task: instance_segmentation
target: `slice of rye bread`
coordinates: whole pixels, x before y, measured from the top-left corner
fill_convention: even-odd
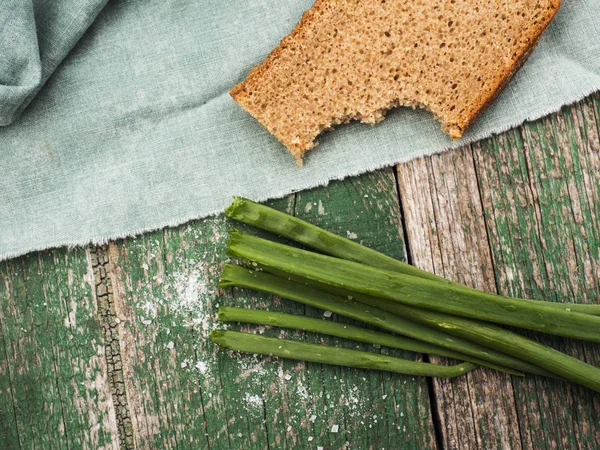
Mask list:
[[[559,0],[317,0],[293,30],[267,58],[250,72],[246,80],[231,89],[231,96],[285,145],[301,166],[304,153],[317,145],[315,139],[322,131],[354,119],[373,124],[382,120],[386,110],[400,105],[423,108],[432,112],[448,135],[455,139],[459,138],[480,113],[491,103],[532,51],[544,30],[559,8]]]

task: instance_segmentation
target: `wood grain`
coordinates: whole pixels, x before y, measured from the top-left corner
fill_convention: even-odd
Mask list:
[[[106,351],[98,324],[91,263],[83,249],[70,251],[65,249],[30,255],[0,264],[0,318],[2,346],[0,350],[1,415],[0,426],[0,447],[9,449],[26,448],[107,448],[118,448],[118,435],[111,392],[107,383]]]
[[[398,179],[406,225],[411,262],[416,266],[453,280],[481,289],[494,291],[494,277],[472,154],[468,147],[461,150],[416,160],[398,167]],[[514,406],[513,389],[509,376],[481,368],[463,377],[449,380],[433,379],[437,416],[441,430],[443,448],[452,449],[497,448],[508,449],[520,449],[517,412]],[[439,362],[444,360],[432,356],[432,361]]]
[[[600,183],[598,131],[596,114],[598,98],[592,98],[566,109],[560,113],[457,151],[418,160],[397,167],[411,259],[415,265],[478,288],[510,295],[559,301],[598,302],[598,236],[600,229],[598,220]],[[469,375],[466,379],[434,382],[437,403],[435,407],[441,428],[444,448],[492,448],[563,449],[600,447],[598,439],[598,395],[560,382],[533,377],[511,379],[483,370]],[[596,365],[600,363],[597,346],[544,337],[543,341]]]

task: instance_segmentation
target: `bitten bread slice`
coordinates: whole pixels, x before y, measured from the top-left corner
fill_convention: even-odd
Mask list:
[[[323,130],[354,119],[373,124],[383,119],[386,110],[401,105],[428,109],[441,123],[442,129],[453,138],[459,138],[482,110],[493,100],[528,56],[559,7],[559,0],[317,0],[289,35],[284,38],[263,63],[253,69],[245,81],[230,90],[232,97],[282,142],[301,164],[304,153],[317,145],[315,139]]]

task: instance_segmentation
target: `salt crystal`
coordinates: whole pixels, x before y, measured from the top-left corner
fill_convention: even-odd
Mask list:
[[[142,266],[142,267],[144,270],[148,270],[149,268],[148,264],[144,263]]]
[[[328,310],[323,313],[323,315],[324,317],[329,318],[332,316],[332,311],[328,311]]]
[[[309,419],[310,422],[314,423],[317,417],[316,415],[311,415]]]
[[[377,344],[373,344],[373,347],[378,349],[381,348],[381,345]]]
[[[291,380],[292,376],[290,374],[286,374],[284,377],[286,381],[287,381]]]
[[[167,345],[167,348],[171,350],[174,348],[174,343],[173,341],[169,341]]]
[[[189,361],[185,360],[181,363],[181,367],[182,369],[187,367],[188,363],[188,362]]]
[[[292,426],[290,425],[288,425],[287,430],[287,432],[290,432],[292,430]]]
[[[339,429],[339,425],[335,424],[333,426],[332,424],[331,431],[333,433],[338,433]]]
[[[312,440],[314,439],[313,436],[309,436],[308,438],[308,442],[314,441]]]
[[[324,447],[322,446],[317,446],[317,450],[324,450]]]
[[[386,394],[382,396],[382,399],[385,400],[386,399],[388,395]]]
[[[349,231],[347,231],[346,234],[348,239],[357,239],[358,237],[356,233]]]
[[[207,368],[206,364],[202,361],[197,361],[195,365],[195,368],[201,372],[203,374],[205,374],[207,370]]]

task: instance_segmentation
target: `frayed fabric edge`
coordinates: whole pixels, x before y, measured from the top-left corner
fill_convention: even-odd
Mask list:
[[[271,195],[260,196],[252,199],[257,202],[263,202],[268,200],[279,199],[289,195],[309,189],[327,186],[330,182],[347,178],[408,162],[420,158],[454,150],[461,147],[499,134],[515,128],[525,123],[546,117],[559,111],[564,107],[574,105],[600,90],[600,85],[596,86],[591,86],[576,97],[570,102],[546,109],[541,114],[527,117],[523,120],[508,124],[488,133],[476,134],[464,138],[449,146],[431,149],[417,156],[413,155],[402,156],[357,170],[351,171],[314,183],[308,183],[304,186],[281,190]],[[93,237],[89,239],[72,241],[68,240],[63,240],[36,247],[15,251],[0,253],[0,262],[26,255],[30,253],[65,247],[69,249],[94,245],[105,245],[111,241],[135,237],[150,232],[157,231],[182,225],[189,222],[215,216],[223,212],[224,208],[203,214],[187,216],[132,230],[105,236]]]

